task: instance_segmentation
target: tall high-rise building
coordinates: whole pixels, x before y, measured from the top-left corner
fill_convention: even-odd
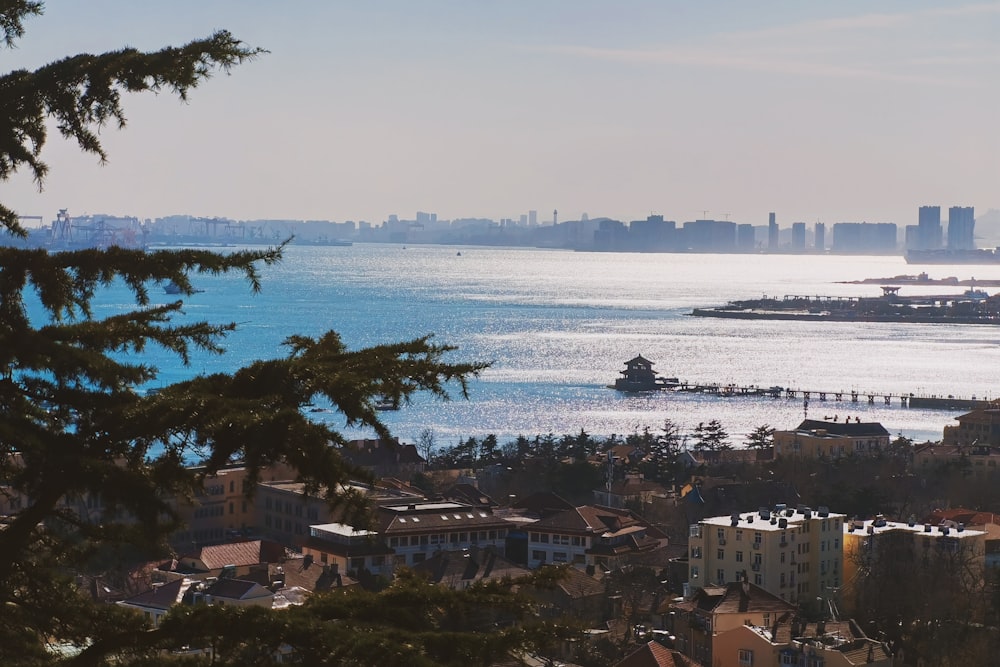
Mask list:
[[[947,236],[947,247],[951,250],[966,250],[975,249],[974,232],[975,219],[973,207],[954,206],[949,208]]]
[[[795,222],[792,226],[792,249],[796,251],[804,251],[806,244],[806,224],[803,222]]]
[[[814,227],[815,247],[817,250],[821,251],[825,250],[825,224],[823,223],[817,222]]]
[[[538,223],[537,214],[537,210],[529,210],[528,215],[528,225],[532,227],[536,227]]]
[[[776,250],[779,245],[779,229],[776,220],[776,215],[773,211],[769,213],[768,236],[768,248],[771,250]]]
[[[917,249],[924,250],[935,250],[941,248],[942,236],[941,215],[940,206],[920,206],[918,214],[917,238],[913,240]]]

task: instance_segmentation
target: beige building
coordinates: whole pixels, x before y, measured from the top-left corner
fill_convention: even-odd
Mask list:
[[[988,477],[996,474],[1000,466],[1000,448],[981,444],[964,444],[925,443],[914,448],[914,470],[928,469],[947,464],[955,464],[961,466],[967,466],[970,473],[976,477]]]
[[[890,442],[890,434],[880,423],[874,422],[814,420],[806,419],[795,430],[775,431],[773,435],[775,458],[785,457],[816,458],[839,458],[850,455],[859,456],[873,456],[887,450]]]
[[[708,518],[690,526],[688,581],[692,589],[713,585],[723,585],[740,580],[744,575],[749,582],[766,590],[783,600],[794,603],[814,604],[816,599],[830,589],[839,587],[844,580],[842,547],[844,515],[832,513],[824,506],[815,511],[803,505],[794,510],[779,504],[772,509]]]
[[[956,417],[958,425],[944,427],[942,444],[967,446],[972,445],[981,445],[995,447],[1000,447],[1000,401],[993,401],[990,408],[977,409]]]
[[[736,629],[746,625],[770,627],[780,619],[796,611],[797,606],[745,581],[737,581],[721,586],[709,586],[696,590],[690,598],[669,605],[664,628],[674,636],[676,648],[685,655],[698,661],[704,665],[738,665],[742,667],[756,663],[745,663],[729,660],[725,650],[717,644],[719,638]]]
[[[797,616],[788,615],[768,626],[746,624],[717,635],[713,643],[713,667],[779,667],[807,665],[821,667],[853,667],[857,665],[891,667],[893,660],[886,645],[867,637],[854,621],[821,621],[813,623],[801,622]]]

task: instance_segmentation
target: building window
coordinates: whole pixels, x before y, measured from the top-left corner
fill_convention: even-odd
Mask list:
[[[532,559],[538,561],[545,561],[546,559],[544,551],[538,550],[533,550],[532,553]]]
[[[745,649],[738,649],[738,661],[739,667],[752,667],[753,663],[753,651]]]
[[[719,584],[723,584],[726,582],[725,571],[722,567],[717,570],[717,581]]]
[[[724,549],[719,548],[721,549],[717,549],[717,559],[722,560],[725,558],[725,554]]]
[[[698,579],[699,575],[699,568],[696,566],[692,566],[690,569],[690,576],[691,580]]]
[[[743,551],[736,551],[736,562],[743,562]]]

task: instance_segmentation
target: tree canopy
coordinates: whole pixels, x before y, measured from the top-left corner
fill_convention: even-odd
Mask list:
[[[142,354],[155,345],[174,353],[185,364],[195,349],[221,354],[233,323],[175,323],[184,301],[151,305],[149,288],[173,280],[185,295],[192,292],[190,274],[241,274],[252,293],[261,290],[260,268],[282,260],[284,246],[220,253],[199,249],[148,251],[110,246],[61,251],[0,246],[0,514],[5,519],[0,531],[0,663],[45,664],[55,658],[47,646],[55,644],[90,645],[85,664],[102,664],[122,644],[114,639],[148,630],[140,618],[112,605],[97,605],[76,590],[69,575],[83,571],[96,559],[124,549],[155,555],[179,519],[171,499],[191,497],[204,477],[235,461],[245,462],[253,481],[270,462],[282,461],[296,469],[307,490],[341,506],[348,517],[364,517],[365,499],[341,493],[344,483],[362,472],[350,469],[331,446],[345,441],[337,430],[308,418],[302,407],[321,397],[341,412],[347,425],[362,425],[388,436],[375,406],[385,397],[404,403],[416,392],[429,392],[447,400],[453,390],[465,396],[468,382],[484,365],[447,361],[452,348],[426,337],[352,351],[334,331],[314,337],[290,336],[286,355],[222,373],[194,376],[153,394],[140,391],[160,373]],[[210,37],[148,53],[132,49],[71,56],[32,71],[17,70],[0,77],[0,182],[27,169],[41,188],[50,167],[41,159],[50,124],[83,150],[107,160],[98,132],[109,124],[124,128],[123,93],[169,91],[183,98],[212,75],[265,54],[220,30]],[[0,29],[9,48],[24,35],[26,19],[42,14],[41,2],[0,1]],[[125,284],[134,300],[133,310],[96,318],[93,305],[103,289]],[[0,235],[25,236],[16,211],[0,202]],[[96,518],[78,510],[82,503],[99,497],[102,510]]]

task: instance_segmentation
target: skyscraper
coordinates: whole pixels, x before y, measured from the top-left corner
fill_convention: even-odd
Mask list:
[[[952,206],[949,210],[947,237],[947,246],[949,250],[966,250],[975,249],[974,232],[975,219],[973,207]]]
[[[927,250],[935,250],[941,247],[942,236],[941,217],[940,206],[920,206],[918,216],[918,223],[917,238],[914,240],[916,249]]]
[[[775,250],[779,247],[779,229],[776,220],[776,215],[773,211],[769,213],[768,238],[768,249]]]

